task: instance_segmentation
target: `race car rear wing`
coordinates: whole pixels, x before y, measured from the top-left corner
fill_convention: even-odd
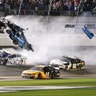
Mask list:
[[[94,36],[94,34],[89,31],[86,26],[83,26],[82,29],[84,32],[89,38],[90,39],[92,39]]]

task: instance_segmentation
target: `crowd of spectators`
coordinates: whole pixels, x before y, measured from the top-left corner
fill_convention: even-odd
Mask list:
[[[9,5],[11,13],[13,12],[13,14],[27,14],[42,15],[66,15],[66,11],[67,13],[67,15],[76,15],[77,7],[80,1],[81,0],[0,0],[0,6],[4,6],[2,7],[0,7],[0,10],[4,10],[5,9],[4,5],[6,4]],[[96,0],[83,0],[83,4],[81,4],[81,8],[85,7],[84,8],[84,11],[90,11],[95,5],[96,7]],[[78,1],[79,2],[74,2],[74,1]]]
[[[96,7],[96,0],[84,0],[84,11],[90,11],[94,8]]]

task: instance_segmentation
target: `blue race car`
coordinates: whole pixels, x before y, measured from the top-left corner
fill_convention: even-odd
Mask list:
[[[28,50],[34,51],[31,44],[29,44],[24,35],[23,29],[24,31],[24,29],[19,26],[15,24],[10,21],[9,21],[6,23],[9,28],[9,29],[6,30],[6,31],[9,35],[9,37],[13,40],[13,44],[17,45],[22,48]]]

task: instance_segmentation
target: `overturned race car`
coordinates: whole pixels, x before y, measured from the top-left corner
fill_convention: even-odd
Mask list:
[[[34,51],[31,44],[30,45],[26,38],[23,31],[26,30],[17,25],[12,22],[5,19],[1,19],[3,20],[0,20],[0,29],[8,34],[11,40],[12,40],[14,45],[18,45],[20,48],[25,49],[29,51],[29,50]]]

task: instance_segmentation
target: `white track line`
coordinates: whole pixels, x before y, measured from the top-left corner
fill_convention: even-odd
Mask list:
[[[73,89],[77,88],[75,89],[80,88],[91,88],[91,86],[4,86],[0,87],[0,92],[14,92],[18,91],[31,90],[43,90],[52,89],[50,90],[55,89]]]

